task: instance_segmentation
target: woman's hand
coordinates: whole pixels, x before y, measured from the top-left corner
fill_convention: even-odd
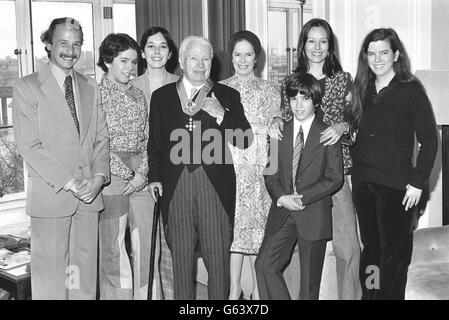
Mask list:
[[[268,133],[270,137],[275,139],[278,140],[282,140],[283,135],[282,134],[283,129],[284,127],[284,123],[282,119],[278,117],[277,117],[273,119],[270,127]]]
[[[325,146],[329,145],[333,145],[338,142],[345,132],[346,128],[344,124],[342,123],[338,123],[329,127],[321,133],[320,142],[321,143]]]
[[[146,181],[145,179],[140,173],[136,172],[134,178],[127,183],[122,193],[126,196],[130,195],[131,194],[135,191],[139,191],[143,189],[145,187]]]
[[[402,204],[403,205],[405,205],[405,211],[409,211],[407,210],[418,204],[422,193],[422,189],[419,189],[412,186],[408,184],[406,187],[406,193],[403,199]]]

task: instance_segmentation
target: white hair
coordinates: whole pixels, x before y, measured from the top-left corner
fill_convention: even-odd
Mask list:
[[[182,59],[185,53],[190,47],[192,45],[195,43],[203,44],[208,46],[210,48],[211,56],[213,56],[213,49],[211,44],[209,40],[203,37],[197,36],[187,36],[182,42],[180,46],[179,53],[179,58]]]

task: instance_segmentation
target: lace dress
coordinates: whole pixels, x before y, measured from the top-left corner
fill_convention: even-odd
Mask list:
[[[231,252],[247,254],[257,254],[262,243],[266,221],[271,203],[271,199],[266,189],[263,175],[263,171],[267,164],[268,144],[267,139],[268,129],[274,116],[280,116],[280,94],[276,87],[269,82],[254,76],[245,82],[240,82],[235,75],[221,82],[222,83],[239,91],[246,116],[254,132],[254,141],[248,149],[243,150],[230,146],[236,173],[236,206],[234,226],[234,240],[231,247]]]

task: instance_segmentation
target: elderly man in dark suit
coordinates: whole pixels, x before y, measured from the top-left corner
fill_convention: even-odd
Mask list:
[[[194,299],[194,251],[199,242],[205,265],[208,271],[208,299],[227,299],[229,292],[229,264],[235,203],[235,173],[228,145],[229,142],[241,148],[247,147],[252,139],[252,130],[245,116],[239,93],[233,89],[217,83],[213,83],[209,78],[213,54],[212,46],[206,38],[190,36],[181,43],[179,61],[184,76],[175,83],[164,86],[153,93],[150,109],[149,169],[150,192],[154,195],[155,187],[159,188],[162,195],[162,216],[167,228],[167,238],[173,257],[175,299]]]
[[[294,118],[284,126],[284,138],[280,141],[277,156],[277,169],[275,173],[265,177],[267,189],[273,201],[267,220],[264,238],[255,265],[261,299],[291,299],[282,274],[291,256],[295,243],[298,242],[300,262],[300,300],[318,299],[326,245],[327,241],[332,239],[332,217],[331,210],[332,204],[331,195],[339,189],[343,182],[343,173],[342,152],[339,144],[325,146],[319,142],[320,134],[328,127],[315,114],[315,108],[321,100],[321,92],[319,83],[312,75],[296,73],[287,82],[287,94],[290,98]]]

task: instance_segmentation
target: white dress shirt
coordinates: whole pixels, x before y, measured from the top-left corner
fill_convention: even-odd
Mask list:
[[[186,92],[186,96],[190,99],[192,99],[193,98],[192,93],[192,89],[196,89],[196,92],[201,89],[204,85],[204,82],[203,84],[199,86],[195,86],[190,83],[185,77],[182,77],[182,81]]]
[[[296,137],[299,131],[300,126],[302,126],[304,141],[304,146],[305,146],[310,129],[310,128],[315,117],[315,114],[312,114],[310,117],[301,121],[296,119],[297,118],[293,117],[294,121],[293,125],[293,139],[292,143],[293,149],[294,149]]]

